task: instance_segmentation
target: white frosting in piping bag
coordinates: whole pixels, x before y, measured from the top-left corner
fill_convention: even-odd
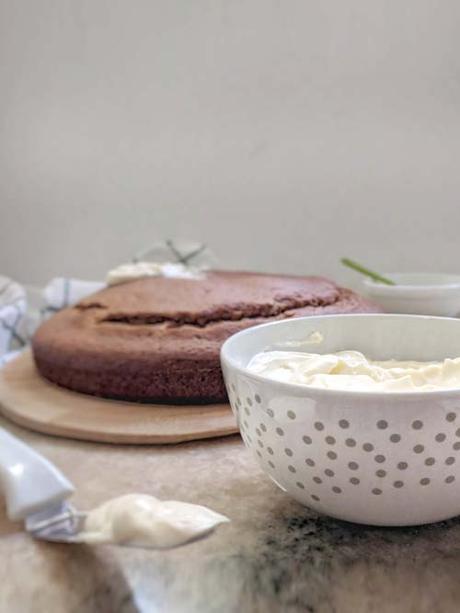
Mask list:
[[[168,548],[177,546],[209,533],[218,525],[230,521],[226,517],[203,506],[175,501],[162,501],[152,496],[141,494],[129,494],[108,501],[88,513],[84,523],[83,531],[79,535],[80,542],[91,544],[106,543],[132,545],[156,548]]]

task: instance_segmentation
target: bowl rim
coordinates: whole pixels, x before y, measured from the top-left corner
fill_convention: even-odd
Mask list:
[[[295,392],[301,396],[315,396],[336,398],[343,396],[348,398],[387,399],[400,400],[407,399],[416,400],[429,397],[442,399],[460,396],[460,387],[441,390],[407,391],[403,392],[399,391],[347,390],[326,389],[295,383],[283,382],[256,374],[238,365],[228,356],[229,346],[239,338],[252,333],[257,329],[275,326],[281,326],[294,319],[284,319],[279,321],[272,321],[247,328],[236,333],[229,337],[223,344],[220,351],[220,359],[222,364],[257,382]],[[445,320],[456,321],[460,327],[460,319],[451,317],[404,314],[374,313],[348,313],[346,314],[337,314],[306,316],[294,318],[300,321],[311,321],[315,319],[352,318],[403,318],[433,320]]]
[[[383,290],[389,293],[396,293],[402,291],[416,293],[419,291],[423,291],[432,290],[430,291],[456,290],[460,290],[460,275],[453,273],[440,273],[418,272],[385,272],[384,275],[390,278],[399,276],[411,276],[415,277],[420,276],[436,276],[436,275],[459,279],[456,281],[448,281],[440,283],[424,283],[416,284],[400,283],[393,285],[388,285],[369,278],[364,278],[363,283],[367,288]]]

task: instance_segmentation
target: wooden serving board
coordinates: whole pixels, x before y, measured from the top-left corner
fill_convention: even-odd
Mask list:
[[[29,349],[0,369],[0,411],[5,417],[18,424],[39,432],[67,438],[121,444],[166,444],[231,435],[239,431],[229,404],[197,405],[165,405],[136,403],[103,399],[66,390],[46,381],[38,373]]]

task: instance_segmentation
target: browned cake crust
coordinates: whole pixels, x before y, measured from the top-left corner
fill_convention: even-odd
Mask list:
[[[324,278],[268,275],[251,272],[208,272],[202,280],[178,279],[159,277],[141,279],[107,288],[54,315],[37,330],[32,343],[36,364],[41,374],[54,383],[76,391],[106,397],[138,401],[204,403],[226,401],[226,393],[219,363],[219,351],[223,341],[239,330],[268,321],[306,315],[380,311],[377,306],[348,290],[339,287]]]

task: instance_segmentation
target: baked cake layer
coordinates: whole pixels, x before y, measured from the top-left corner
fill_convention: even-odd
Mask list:
[[[201,279],[147,278],[109,287],[54,315],[37,330],[32,343],[37,368],[42,375],[54,383],[76,391],[105,397],[139,401],[203,403],[226,401],[226,393],[219,363],[220,346],[229,336],[242,329],[269,321],[309,315],[360,312],[379,312],[378,306],[324,278],[216,271],[206,273]]]

